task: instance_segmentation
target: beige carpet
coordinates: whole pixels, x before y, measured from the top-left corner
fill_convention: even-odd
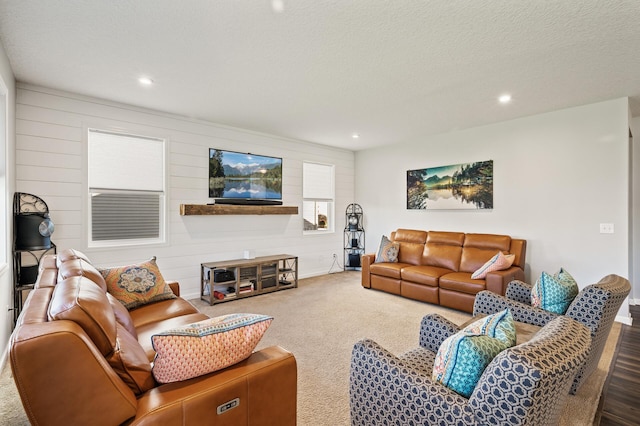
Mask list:
[[[417,346],[420,320],[425,314],[436,312],[457,323],[465,322],[471,315],[462,312],[414,301],[377,291],[364,289],[360,285],[360,272],[354,271],[301,280],[297,288],[211,306],[199,300],[191,301],[204,313],[213,316],[236,312],[265,313],[276,318],[257,348],[279,345],[291,351],[296,357],[298,365],[298,426],[349,425],[348,377],[351,349],[354,342],[363,337],[372,338],[393,353],[400,353]],[[563,414],[562,425],[589,425],[593,423],[599,399],[619,334],[620,324],[615,324],[598,369],[575,396],[571,396]],[[27,424],[7,366],[0,377],[0,423],[8,425],[22,425]]]

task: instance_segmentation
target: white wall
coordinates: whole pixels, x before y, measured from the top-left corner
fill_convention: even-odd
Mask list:
[[[6,99],[7,106],[6,117],[6,147],[0,142],[0,148],[5,150],[0,157],[5,164],[0,169],[0,174],[5,171],[4,176],[0,176],[0,196],[4,198],[0,203],[5,213],[0,215],[0,244],[4,244],[0,261],[0,368],[4,365],[8,340],[13,327],[13,315],[7,308],[13,306],[13,285],[11,256],[12,228],[11,202],[14,189],[14,155],[15,87],[15,81],[12,70],[2,44],[0,42],[0,81],[7,88]],[[1,101],[4,96],[0,96]]]
[[[633,304],[640,304],[640,213],[640,121],[640,117],[636,117],[631,120],[631,130],[633,135],[632,146],[633,181],[632,186],[633,197],[632,214],[632,240],[633,250],[631,260],[633,275],[634,279],[631,298]]]
[[[623,98],[436,136],[430,136],[396,145],[356,152],[356,200],[364,210],[368,252],[375,252],[382,236],[398,228],[506,234],[527,240],[527,279],[534,282],[543,270],[553,273],[560,267],[566,268],[583,287],[612,272],[628,278],[630,269],[628,258],[629,240],[629,210],[628,99]],[[422,211],[406,209],[406,171],[483,160],[494,160],[494,209],[489,211]],[[615,234],[599,234],[599,223],[614,223]],[[625,303],[617,319],[628,321],[628,307]]]
[[[74,248],[84,251],[96,265],[116,265],[145,260],[154,255],[165,278],[180,281],[182,294],[187,297],[199,296],[200,262],[242,258],[244,249],[252,249],[257,256],[284,253],[299,255],[299,275],[305,277],[327,273],[333,264],[332,253],[342,254],[344,218],[342,213],[354,196],[354,152],[189,119],[30,85],[17,84],[16,156],[16,191],[36,194],[48,203],[56,228],[51,240],[60,248]],[[85,231],[86,215],[84,200],[86,181],[83,171],[86,126],[119,129],[145,135],[169,138],[169,245],[118,249],[86,249]],[[283,157],[283,204],[299,206],[299,215],[247,216],[180,216],[179,204],[203,204],[207,202],[208,148],[217,148]],[[302,163],[306,160],[334,164],[336,176],[336,232],[328,235],[302,235]]]

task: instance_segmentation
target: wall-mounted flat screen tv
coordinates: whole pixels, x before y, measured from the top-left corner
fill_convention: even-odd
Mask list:
[[[245,202],[251,204],[263,202],[267,204],[281,204],[282,194],[282,158],[210,148],[209,153],[209,198],[215,198],[217,203],[241,204]]]

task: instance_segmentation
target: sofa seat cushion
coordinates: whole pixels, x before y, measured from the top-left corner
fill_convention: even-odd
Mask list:
[[[163,320],[137,328],[138,341],[144,350],[149,361],[154,359],[156,353],[152,345],[151,336],[172,329],[180,328],[189,324],[195,323],[210,318],[206,315],[201,313],[193,313]]]
[[[467,272],[454,272],[441,276],[439,280],[439,286],[440,288],[474,295],[481,291],[486,289],[486,282],[482,280],[471,279],[471,273]]]
[[[394,263],[385,262],[381,263],[375,263],[370,266],[370,274],[377,275],[397,279],[401,279],[401,270],[404,268],[412,265],[405,263]]]
[[[191,303],[184,299],[180,298],[176,298],[145,305],[129,311],[130,316],[134,326],[137,329],[148,324],[153,323],[175,317],[191,314],[198,313],[198,311]]]
[[[402,269],[401,274],[402,280],[426,285],[436,287],[438,286],[439,277],[451,273],[451,270],[433,266],[410,266]]]

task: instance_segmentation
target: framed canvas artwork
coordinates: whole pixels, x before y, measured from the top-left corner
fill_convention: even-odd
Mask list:
[[[414,210],[483,209],[493,209],[493,160],[452,165],[421,169],[407,171],[407,209]]]

